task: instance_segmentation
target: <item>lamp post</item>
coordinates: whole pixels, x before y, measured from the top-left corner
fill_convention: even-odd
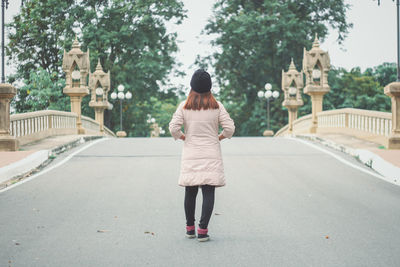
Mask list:
[[[19,145],[18,141],[15,136],[11,136],[10,131],[10,105],[11,101],[17,92],[16,88],[11,85],[5,83],[5,36],[4,32],[5,10],[8,8],[9,2],[8,0],[2,0],[2,74],[0,88],[0,151],[14,151],[18,150]]]
[[[392,128],[390,133],[387,139],[387,143],[386,145],[388,149],[400,149],[400,0],[397,0],[397,81],[389,84],[384,88],[384,93],[390,97],[391,97],[392,122]],[[380,4],[380,0],[378,0],[378,5]]]
[[[288,132],[290,135],[293,131],[293,123],[297,118],[297,113],[298,107],[303,105],[303,103],[300,92],[303,87],[303,72],[298,72],[296,68],[292,58],[288,71],[286,72],[282,69],[282,89],[284,93],[284,100],[281,105],[288,109]]]
[[[397,2],[397,82],[400,82],[400,0],[396,0]],[[378,0],[378,5],[380,5],[380,1],[382,0]],[[394,3],[394,0],[393,1]]]
[[[2,0],[2,82],[4,85],[5,81],[5,32],[4,28],[5,20],[5,9],[8,9],[9,1],[7,0]]]
[[[123,126],[122,128],[123,123],[122,118],[122,103],[124,99],[126,99],[128,100],[132,98],[132,93],[129,91],[128,90],[125,94],[124,92],[125,88],[124,85],[120,84],[117,89],[118,91],[118,93],[114,92],[111,94],[111,98],[114,100],[118,98],[120,103],[120,131],[117,132],[117,136],[120,137],[124,137],[127,135],[125,131],[123,131]]]
[[[323,110],[323,99],[324,95],[330,91],[330,87],[328,83],[328,73],[331,67],[329,53],[321,49],[318,37],[316,34],[311,50],[307,51],[304,47],[303,64],[303,71],[305,75],[306,79],[306,84],[303,91],[306,94],[311,96],[312,106],[312,122],[310,127],[309,132],[314,134],[317,133],[318,121],[317,114]]]
[[[277,99],[279,96],[279,92],[275,90],[273,92],[272,90],[272,86],[270,83],[266,83],[265,86],[266,91],[265,92],[261,90],[257,94],[260,99],[266,98],[267,100],[267,130],[269,131],[268,133],[264,133],[264,135],[273,135],[273,133],[274,132],[270,131],[270,102],[271,96],[273,99]]]
[[[108,101],[108,93],[110,89],[110,74],[109,70],[107,73],[104,72],[99,59],[94,73],[90,73],[89,78],[89,86],[91,93],[91,100],[88,105],[93,108],[94,108],[95,112],[95,119],[99,124],[100,132],[104,135],[104,110],[110,108],[110,104]]]

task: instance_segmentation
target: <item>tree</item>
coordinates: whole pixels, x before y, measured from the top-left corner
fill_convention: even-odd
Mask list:
[[[211,43],[218,48],[213,54],[198,60],[199,65],[207,63],[214,67],[216,78],[221,89],[220,98],[225,102],[232,101],[238,108],[231,110],[232,116],[237,125],[236,135],[260,135],[265,128],[261,126],[265,121],[258,106],[257,91],[261,90],[266,82],[271,82],[274,88],[280,90],[281,70],[287,68],[291,58],[294,58],[298,68],[301,67],[304,46],[309,50],[316,32],[322,41],[328,34],[328,26],[338,31],[338,43],[342,42],[345,38],[351,25],[346,19],[346,12],[349,7],[343,0],[326,1],[322,0],[301,0],[297,1],[267,0],[253,0],[249,1],[233,0],[218,0],[214,6],[214,17],[210,20],[205,29],[206,34],[217,34],[217,38]],[[271,126],[275,131],[284,125],[287,119],[286,111],[281,107],[282,95],[278,100],[271,102]]]
[[[62,94],[62,89],[65,85],[65,80],[61,79],[57,82],[53,82],[52,78],[58,75],[54,71],[51,75],[43,69],[39,68],[38,71],[31,71],[29,78],[24,80],[24,85],[18,89],[18,97],[12,101],[17,113],[29,112],[34,111],[50,109],[55,110],[66,110],[70,109],[69,98]],[[23,99],[23,101],[19,100]]]
[[[79,35],[83,51],[90,49],[91,68],[93,72],[99,57],[105,71],[111,71],[111,91],[121,83],[134,94],[132,100],[124,103],[124,129],[129,135],[138,136],[148,135],[149,130],[146,124],[145,113],[153,113],[154,106],[150,105],[148,99],[153,96],[159,99],[171,98],[176,101],[176,96],[172,92],[176,88],[168,88],[164,92],[159,89],[169,82],[167,78],[170,72],[178,67],[173,55],[177,50],[176,33],[167,32],[165,21],[181,23],[186,14],[181,0],[139,0],[135,1],[117,0],[82,0],[78,1],[40,0],[30,0],[9,26],[10,30],[10,44],[7,51],[9,58],[19,66],[15,78],[28,78],[31,70],[41,67],[50,73],[54,72],[58,74],[54,79],[56,81],[64,76],[61,69],[63,49],[70,50],[74,35],[73,28],[79,28]],[[105,116],[109,127],[114,130],[119,130],[119,110],[117,104],[112,112],[106,112]],[[93,110],[88,107],[89,97],[84,97],[82,104],[82,114],[93,116]]]

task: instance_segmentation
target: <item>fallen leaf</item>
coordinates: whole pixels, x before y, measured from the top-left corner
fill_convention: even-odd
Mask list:
[[[97,232],[101,233],[108,232],[110,231],[108,230],[97,230]]]
[[[215,213],[215,215],[222,215],[219,213]]]
[[[148,231],[143,232],[146,234],[150,234],[150,232]]]
[[[16,242],[15,245],[20,245],[20,243]]]
[[[118,218],[116,215],[114,218]]]
[[[329,239],[329,236],[325,236],[326,239]]]

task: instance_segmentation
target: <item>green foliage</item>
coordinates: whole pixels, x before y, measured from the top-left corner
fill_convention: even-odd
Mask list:
[[[63,49],[67,44],[71,45],[74,35],[72,27],[76,17],[76,5],[74,0],[67,0],[63,1],[55,0],[48,0],[44,1],[36,0],[26,1],[26,2],[20,13],[13,17],[13,21],[8,26],[9,32],[8,36],[9,40],[9,44],[6,48],[6,52],[9,60],[7,61],[14,63],[13,65],[17,66],[17,74],[15,78],[19,78],[28,79],[31,71],[40,67],[50,73],[57,73],[56,79],[62,76],[61,65],[62,61]]]
[[[360,68],[354,68],[349,72],[341,68],[331,70],[329,77],[329,83],[331,87],[331,90],[324,99],[324,109],[346,108],[347,107],[390,112],[391,108],[391,101],[389,97],[384,94],[383,89],[388,83],[395,81],[396,77],[396,65],[394,64],[385,63],[372,69],[367,69],[363,74],[360,70]]]
[[[270,82],[275,90],[279,90],[279,86],[281,82],[281,70],[289,65],[290,59],[294,58],[298,68],[302,59],[304,46],[309,50],[316,32],[322,40],[328,35],[328,26],[338,31],[338,42],[343,41],[352,25],[346,21],[346,11],[348,7],[343,0],[328,1],[322,0],[303,0],[299,1],[261,0],[242,1],[234,0],[218,0],[214,7],[214,16],[209,22],[205,29],[205,34],[217,34],[216,39],[211,43],[218,48],[215,53],[207,57],[198,59],[198,65],[210,64],[214,67],[217,80],[221,90],[221,99],[224,103],[231,101],[240,107],[230,111],[237,125],[236,135],[261,135],[265,127],[259,126],[266,121],[263,109],[258,107],[260,101],[257,97],[257,92],[263,88],[266,82]],[[282,96],[278,99],[271,102],[271,128],[276,131],[285,123],[287,116],[281,106]]]
[[[69,98],[65,95],[62,94],[62,89],[65,85],[65,79],[59,79],[58,82],[53,82],[52,78],[58,74],[54,73],[50,74],[43,69],[39,68],[38,71],[31,71],[28,79],[23,80],[25,85],[18,89],[16,99],[13,104],[15,107],[17,113],[27,112],[50,109],[55,110],[66,110],[70,109]]]
[[[172,92],[178,89],[167,85],[169,73],[179,66],[175,61],[173,54],[177,52],[176,33],[167,32],[165,22],[170,21],[180,24],[186,15],[181,0],[139,0],[135,1],[115,0],[85,0],[77,1],[69,0],[65,1],[53,0],[32,0],[27,2],[20,12],[8,26],[10,31],[9,37],[10,43],[7,52],[8,58],[18,66],[17,74],[13,79],[29,78],[30,72],[41,67],[49,73],[58,73],[52,80],[56,82],[65,75],[61,69],[63,49],[70,50],[74,37],[73,28],[80,28],[82,37],[80,39],[83,51],[90,50],[91,69],[93,72],[99,57],[105,71],[111,71],[111,92],[120,84],[124,84],[126,89],[132,92],[134,98],[123,103],[124,117],[124,130],[134,136],[148,136],[148,127],[145,121],[145,114],[158,112],[149,100],[151,96],[161,101],[168,99],[172,102],[176,101],[176,95]],[[115,131],[119,129],[119,102],[115,101],[112,112],[106,112],[106,125]],[[84,97],[82,104],[82,114],[93,117],[93,110],[88,107],[89,97]],[[25,97],[21,95],[20,101],[25,101]],[[18,109],[23,112],[29,110]]]

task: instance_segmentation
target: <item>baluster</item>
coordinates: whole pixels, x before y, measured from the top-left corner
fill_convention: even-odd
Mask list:
[[[367,130],[365,128],[365,116],[361,116],[362,122],[361,120],[362,124],[361,122],[362,125],[361,126],[362,131],[363,131]]]

